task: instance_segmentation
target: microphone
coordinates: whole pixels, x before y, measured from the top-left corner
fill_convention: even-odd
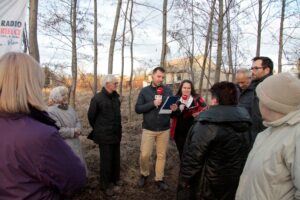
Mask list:
[[[155,100],[159,100],[162,99],[162,94],[163,96],[164,91],[163,87],[157,87],[156,91],[157,95],[155,95]]]
[[[181,100],[182,98],[182,101],[180,105],[179,106],[180,111],[182,112],[183,111],[185,106],[186,106],[188,96],[186,95],[182,95]]]

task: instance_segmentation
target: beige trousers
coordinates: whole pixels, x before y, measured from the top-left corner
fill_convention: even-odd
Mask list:
[[[149,176],[150,172],[149,166],[150,158],[151,155],[153,150],[154,143],[156,143],[156,156],[155,175],[155,181],[159,181],[163,180],[164,175],[164,171],[166,159],[166,155],[169,139],[169,129],[164,131],[152,131],[144,129],[143,128],[142,135],[140,153],[140,169],[141,175],[145,176]]]

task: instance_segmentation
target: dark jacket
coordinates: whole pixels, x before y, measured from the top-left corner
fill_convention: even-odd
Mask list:
[[[262,118],[259,108],[259,100],[255,91],[257,86],[266,78],[270,76],[269,74],[261,79],[257,80],[253,80],[250,87],[253,88],[253,95],[251,101],[251,108],[250,115],[252,120],[251,133],[251,143],[253,144],[258,133],[259,133],[266,129],[262,122],[263,121]]]
[[[172,93],[169,87],[165,86],[162,86],[164,90],[164,92],[162,96],[162,105],[157,108],[155,107],[154,102],[155,97],[156,93],[156,88],[151,85],[144,87],[140,92],[135,106],[135,110],[137,114],[143,114],[143,122],[142,127],[145,129],[152,131],[162,131],[166,130],[170,128],[170,115],[166,114],[158,114],[161,107],[168,96],[172,96]]]
[[[244,90],[242,90],[238,85],[239,93],[240,91],[239,100],[239,106],[241,106],[245,108],[246,108],[246,109],[250,115],[251,112],[252,100],[254,93],[253,85],[249,85],[249,87]]]
[[[111,94],[107,92],[105,88],[103,87],[101,92],[97,93],[91,100],[90,105],[88,112],[88,118],[89,122],[93,129],[92,136],[93,134],[92,138],[96,144],[113,144],[120,143],[122,135],[121,119],[120,104],[119,96],[116,91]]]
[[[64,199],[65,196],[69,196],[84,185],[86,180],[86,174],[85,169],[79,158],[73,152],[67,144],[63,140],[58,133],[57,129],[44,123],[40,122],[25,114],[8,114],[0,113],[0,128],[1,126],[0,136],[0,199],[11,200],[19,200],[23,199],[34,200],[40,199],[55,200]]]
[[[244,108],[236,106],[213,106],[207,111],[201,113],[190,130],[186,142],[182,158],[179,180],[179,190],[186,187],[184,185],[190,185],[192,190],[190,199],[221,200],[230,200],[234,199],[235,194],[239,181],[239,177],[242,172],[250,147],[249,136],[248,138],[247,131],[251,122],[250,117]]]

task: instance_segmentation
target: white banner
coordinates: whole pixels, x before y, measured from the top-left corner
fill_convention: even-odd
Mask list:
[[[27,0],[0,0],[0,56],[7,52],[12,51],[20,51],[21,49],[21,43],[26,14],[27,6]]]

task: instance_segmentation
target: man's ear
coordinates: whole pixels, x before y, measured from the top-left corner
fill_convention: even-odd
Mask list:
[[[271,74],[270,68],[269,67],[265,67],[267,68],[264,68],[265,75]]]

